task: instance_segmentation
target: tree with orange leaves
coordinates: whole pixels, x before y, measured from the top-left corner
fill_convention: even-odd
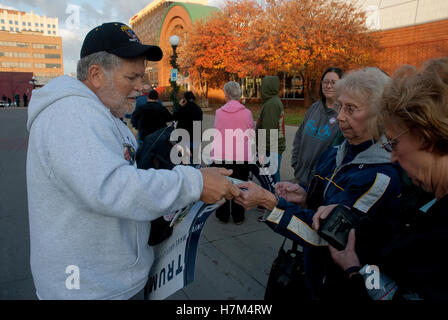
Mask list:
[[[191,75],[197,74],[196,78],[207,79],[209,84],[217,86],[230,79],[234,80],[247,76],[253,77],[284,72],[288,74],[301,74],[310,97],[314,98],[314,92],[323,70],[332,65],[346,69],[370,65],[374,62],[372,58],[376,47],[374,40],[367,32],[365,21],[365,13],[357,9],[352,3],[335,0],[266,0],[262,6],[256,0],[237,0],[232,2],[227,1],[223,11],[216,14],[206,21],[195,25],[188,41],[180,55],[181,59],[180,65],[185,65]]]
[[[268,0],[266,10],[265,21],[272,20],[270,31],[265,40],[260,42],[267,56],[272,58],[268,60],[268,69],[272,71],[283,71],[287,73],[300,73],[304,81],[305,87],[308,91],[308,95],[314,98],[315,89],[324,70],[330,66],[337,66],[346,69],[368,65],[374,63],[372,54],[375,50],[375,43],[372,38],[367,32],[365,21],[365,13],[357,9],[352,3],[333,0],[281,0],[277,1]]]
[[[254,0],[244,0],[246,1],[227,2],[223,11],[215,13],[207,20],[200,20],[195,23],[186,43],[179,51],[179,63],[183,69],[189,73],[203,92],[203,87],[209,85],[217,87],[230,80],[237,80],[242,77],[251,76],[259,76],[265,73],[263,61],[254,55],[254,51],[259,49],[259,45],[253,38],[251,25],[260,15],[264,14],[263,8]]]

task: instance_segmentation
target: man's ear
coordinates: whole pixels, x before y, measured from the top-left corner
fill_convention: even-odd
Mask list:
[[[104,86],[104,84],[106,81],[106,75],[104,71],[101,66],[94,64],[89,67],[88,76],[89,81],[94,88],[98,89]]]

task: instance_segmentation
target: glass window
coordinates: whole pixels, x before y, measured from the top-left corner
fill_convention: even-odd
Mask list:
[[[284,74],[282,75],[278,75],[281,80],[281,89],[283,90],[282,97],[282,98],[289,99],[304,99],[303,81],[302,77],[299,75],[292,75]]]
[[[55,28],[57,27],[53,24],[52,27]]]
[[[14,31],[13,27],[10,27],[10,31]]]
[[[1,19],[1,23],[4,23],[6,21],[3,19]]]
[[[3,27],[2,25],[2,30],[6,30],[4,25]]]
[[[18,25],[18,21],[15,21],[15,25]]]
[[[13,24],[13,21],[11,20],[9,20],[9,24]]]
[[[61,58],[60,54],[45,54],[45,58],[50,59],[57,59]]]
[[[49,68],[61,68],[61,64],[56,64],[48,63],[44,65],[46,66],[44,67]]]
[[[22,26],[26,26],[26,22],[22,22]]]
[[[31,22],[28,22],[28,26],[31,26]]]

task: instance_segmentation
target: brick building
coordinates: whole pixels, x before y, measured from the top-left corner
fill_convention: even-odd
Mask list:
[[[379,66],[384,70],[389,73],[393,72],[399,65],[408,64],[418,66],[423,62],[431,58],[442,57],[448,57],[448,19],[439,21],[382,31],[375,32],[374,35],[381,49],[377,57]]]
[[[169,40],[170,36],[175,35],[179,36],[180,40],[179,47],[188,38],[188,32],[191,28],[194,21],[206,17],[218,9],[207,5],[208,0],[189,0],[175,1],[155,0],[131,18],[129,22],[135,32],[143,43],[152,44],[156,44],[161,47],[164,53],[164,58],[158,62],[147,62],[146,69],[147,81],[157,86],[169,86],[169,71],[171,68],[169,61],[173,53]],[[182,75],[180,75],[180,81],[182,81]]]
[[[390,74],[399,66],[405,64],[413,65],[418,67],[426,60],[437,57],[448,56],[448,1],[444,0],[386,0],[382,1],[378,0],[360,0],[356,1],[368,12],[368,25],[373,35],[378,42],[380,49],[377,58],[378,66]]]
[[[64,74],[63,67],[62,40],[59,34],[57,18],[49,18],[19,11],[0,9],[0,72],[19,72],[32,73],[37,80],[39,84],[44,84],[51,79]]]

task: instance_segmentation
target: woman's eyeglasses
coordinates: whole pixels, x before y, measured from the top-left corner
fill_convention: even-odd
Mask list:
[[[337,80],[323,80],[322,83],[323,85],[327,85],[332,84],[330,85],[334,86]]]
[[[402,135],[410,130],[405,130],[395,137],[391,139],[387,139],[387,141],[386,142],[382,144],[382,146],[386,151],[391,152],[394,150],[394,152],[398,143],[396,140],[397,139]]]
[[[352,115],[356,112],[358,111],[362,111],[363,109],[364,108],[360,108],[350,105],[346,105],[342,106],[340,103],[336,102],[333,106],[333,108],[336,112],[340,113],[342,111],[347,114],[351,116]]]

